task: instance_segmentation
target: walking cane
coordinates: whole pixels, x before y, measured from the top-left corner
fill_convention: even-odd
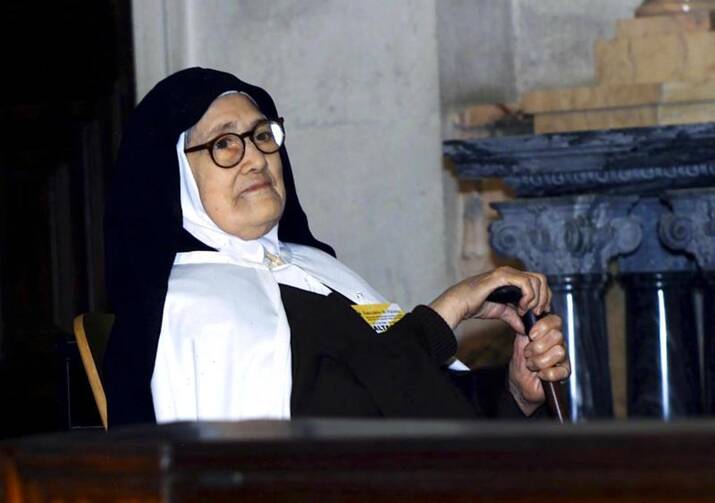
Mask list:
[[[561,384],[542,380],[541,381],[545,394],[547,404],[551,414],[558,422],[565,423],[565,403],[560,385]],[[518,305],[522,295],[520,288],[515,286],[505,286],[497,289],[490,294],[486,300],[494,303]],[[531,340],[529,333],[540,317],[537,317],[530,309],[521,317],[527,337]]]

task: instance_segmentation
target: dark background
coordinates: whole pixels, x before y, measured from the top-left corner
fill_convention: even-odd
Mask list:
[[[74,343],[71,326],[74,316],[85,311],[107,311],[103,274],[102,216],[106,189],[123,124],[134,104],[134,84],[130,0],[67,0],[60,2],[32,2],[12,0],[3,3],[3,27],[0,36],[3,47],[0,116],[4,125],[0,155],[0,438],[100,424]]]

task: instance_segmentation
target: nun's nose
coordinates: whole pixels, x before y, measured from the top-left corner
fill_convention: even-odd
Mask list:
[[[257,148],[250,137],[245,140],[245,149],[244,156],[240,164],[240,171],[242,172],[261,171],[267,167],[267,162],[266,155]]]

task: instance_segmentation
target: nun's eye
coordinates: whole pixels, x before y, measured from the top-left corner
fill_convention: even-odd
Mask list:
[[[254,140],[261,142],[267,142],[273,140],[273,134],[269,131],[257,131],[254,136]]]
[[[228,134],[221,137],[214,142],[214,150],[218,150],[233,149],[241,148],[242,144],[241,140],[237,135],[233,134]]]
[[[244,144],[242,139],[237,134],[229,133],[217,138],[213,145],[211,154],[214,161],[218,166],[227,168],[235,165],[240,161],[243,156],[244,150]]]

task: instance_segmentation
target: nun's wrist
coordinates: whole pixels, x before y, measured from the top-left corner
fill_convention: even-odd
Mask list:
[[[440,316],[450,329],[455,329],[463,319],[464,315],[462,305],[451,290],[451,289],[445,292],[432,302],[428,306]]]

